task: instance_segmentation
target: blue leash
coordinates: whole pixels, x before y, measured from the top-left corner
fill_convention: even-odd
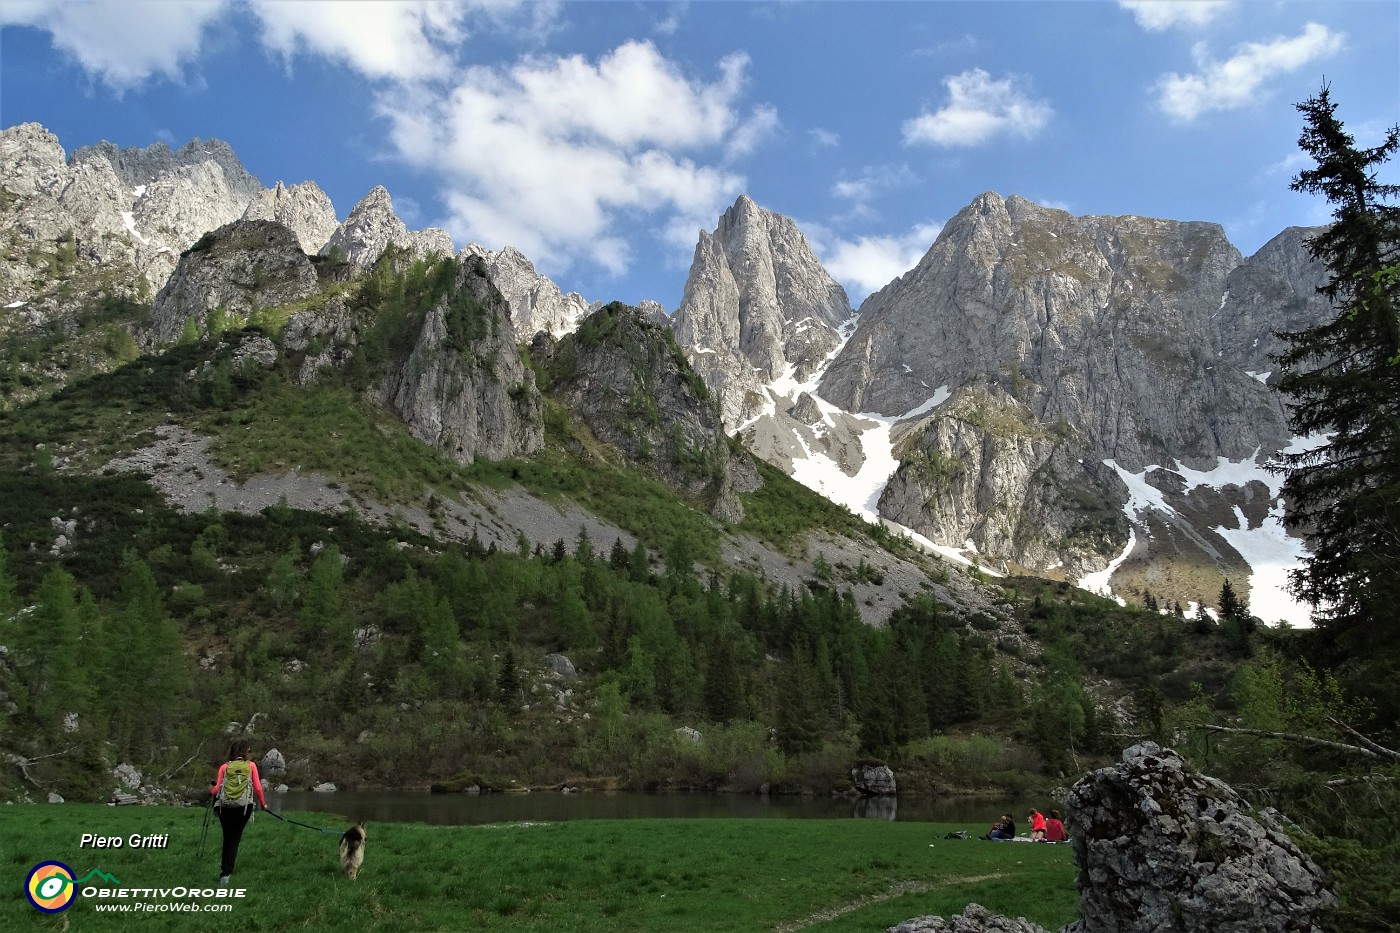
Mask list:
[[[323,834],[342,835],[342,831],[337,829],[323,829],[318,827],[285,817],[269,808],[266,812],[280,821],[315,830]]]

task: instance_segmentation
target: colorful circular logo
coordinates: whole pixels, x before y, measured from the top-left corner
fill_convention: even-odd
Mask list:
[[[48,913],[59,913],[71,906],[76,894],[76,888],[72,871],[66,864],[56,861],[46,861],[38,864],[30,871],[26,881],[26,894],[31,904],[38,910]]]

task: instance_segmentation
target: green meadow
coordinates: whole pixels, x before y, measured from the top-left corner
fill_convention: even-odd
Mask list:
[[[339,874],[337,837],[259,815],[245,835],[232,885],[247,890],[227,913],[104,913],[83,896],[61,915],[42,915],[24,897],[24,880],[35,863],[62,860],[79,879],[98,868],[128,888],[215,887],[220,836],[216,819],[210,819],[203,859],[197,858],[205,810],[71,805],[0,807],[0,929],[9,930],[151,930],[490,930],[553,933],[600,931],[743,933],[766,931],[877,931],[917,915],[958,913],[969,901],[1055,929],[1076,917],[1075,873],[1069,847],[943,839],[947,831],[978,827],[858,820],[638,820],[443,826],[371,823],[364,867],[355,883]],[[82,833],[110,836],[169,834],[168,849],[79,849]],[[344,827],[323,814],[289,814],[294,820],[338,830]],[[158,897],[133,897],[117,903],[170,903]]]

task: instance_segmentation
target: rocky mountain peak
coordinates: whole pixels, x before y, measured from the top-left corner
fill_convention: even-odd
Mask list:
[[[151,292],[163,285],[173,270],[179,254],[206,232],[239,218],[262,188],[224,142],[195,140],[174,152],[162,142],[145,148],[122,149],[109,142],[77,149],[68,160],[54,135],[36,123],[0,130],[0,160],[6,189],[14,195],[0,211],[0,227],[10,229],[31,251],[56,254],[72,247],[77,267],[88,271],[120,265],[140,272]],[[53,282],[31,269],[8,268],[3,288],[10,301],[40,299]]]
[[[321,252],[327,255],[337,250],[348,263],[363,268],[370,268],[390,245],[400,248],[417,257],[452,255],[454,251],[450,236],[440,227],[411,232],[394,211],[391,197],[385,186],[377,185],[354,206],[345,222],[339,226],[329,238]]]
[[[1220,589],[1219,575],[1193,584],[1153,566],[1158,554],[1191,553],[1221,574],[1243,577],[1248,537],[1283,509],[1261,464],[1291,440],[1283,403],[1269,388],[1273,329],[1303,327],[1327,314],[1314,292],[1321,271],[1307,260],[1301,233],[1285,234],[1245,261],[1218,224],[1129,216],[1078,216],[990,192],[979,196],[945,225],[937,240],[915,268],[865,301],[854,333],[824,372],[818,395],[836,408],[902,417],[912,411],[927,413],[900,428],[898,467],[878,497],[879,513],[949,547],[972,541],[980,554],[1042,572],[1065,567],[1074,578],[1119,556],[1125,572],[1156,575],[1152,589],[1190,599]]]
[[[166,143],[160,141],[145,147],[121,148],[108,141],[76,149],[69,160],[72,166],[98,158],[109,163],[120,181],[127,187],[134,188],[152,183],[163,176],[179,173],[183,169],[210,164],[218,166],[229,190],[234,196],[250,199],[263,191],[258,179],[247,171],[229,144],[220,139],[202,140],[195,138],[173,152]]]
[[[673,320],[677,339],[688,351],[693,365],[720,399],[724,421],[731,429],[761,413],[771,402],[762,387],[789,374],[800,381],[806,378],[840,342],[839,325],[851,316],[848,297],[815,257],[805,237],[789,218],[762,208],[747,196],[741,196],[721,217],[714,233],[701,232],[681,304]]]
[[[279,222],[295,232],[303,251],[314,256],[326,245],[338,226],[334,208],[328,196],[314,181],[307,181],[287,188],[279,179],[274,188],[261,190],[249,204],[243,215],[244,220],[267,220]]]
[[[589,310],[589,304],[581,295],[571,292],[565,295],[554,282],[537,272],[532,262],[515,247],[507,246],[493,253],[475,242],[462,249],[462,254],[479,257],[484,263],[494,283],[509,304],[511,325],[517,342],[527,342],[537,333],[543,331],[555,337],[572,332]]]

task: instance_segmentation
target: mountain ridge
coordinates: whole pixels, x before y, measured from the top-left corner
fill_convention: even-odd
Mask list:
[[[1136,217],[1082,217],[987,191],[950,219],[919,263],[853,309],[794,222],[741,195],[698,240],[683,300],[668,323],[718,406],[727,432],[738,429],[751,449],[825,495],[962,561],[1073,579],[1089,586],[1107,568],[1129,594],[1154,585],[1186,600],[1216,589],[1218,579],[1250,572],[1250,564],[1227,539],[1231,530],[1273,532],[1281,508],[1262,470],[1269,456],[1291,443],[1281,402],[1269,387],[1275,330],[1308,326],[1327,310],[1309,290],[1320,274],[1303,250],[1306,230],[1284,231],[1249,258],[1241,257],[1217,224]],[[53,134],[32,124],[0,131],[0,160],[12,180],[5,212],[13,254],[24,242],[57,244],[36,264],[7,263],[0,293],[12,312],[6,331],[32,333],[54,319],[67,320],[61,296],[75,269],[137,304],[165,268],[173,282],[181,253],[222,222],[278,221],[291,228],[304,254],[317,253],[321,276],[337,262],[369,271],[391,245],[407,260],[455,254],[445,230],[409,231],[394,213],[388,191],[377,186],[332,230],[333,208],[313,182],[264,189],[219,141],[123,150],[106,143],[79,149],[65,161]],[[540,331],[564,337],[601,305],[561,291],[516,250],[489,251],[472,243],[461,252],[486,264],[517,344]],[[1160,571],[1150,528],[1173,528],[1165,546],[1201,566],[1183,581]],[[1222,464],[1255,471],[1235,492],[1182,478]],[[182,204],[209,202],[158,241],[146,236]],[[150,340],[167,342],[179,335],[159,310]],[[114,268],[138,268],[146,285],[125,291]],[[352,351],[316,337],[323,364]],[[335,313],[317,323],[323,334],[345,331]],[[303,269],[303,298],[321,286]],[[1168,498],[1133,492],[1144,483]],[[205,312],[227,300],[209,296]]]
[[[1230,533],[1248,531],[1301,557],[1301,542],[1283,540],[1281,503],[1265,468],[1268,458],[1293,442],[1282,400],[1268,386],[1276,330],[1309,326],[1328,312],[1313,292],[1323,273],[1305,252],[1306,230],[1286,230],[1246,259],[1216,224],[1140,217],[1082,217],[987,191],[947,223],[918,264],[861,303],[854,328],[812,384],[777,378],[760,387],[772,405],[744,426],[750,447],[823,493],[898,525],[947,553],[1005,570],[1026,570],[1104,589],[1115,574],[1128,593],[1157,592],[1196,603],[1231,576],[1248,593],[1252,564],[1239,551],[1261,551]],[[1254,473],[1233,494],[1204,480],[1186,489],[1180,472],[1220,467],[1235,481],[1247,462]],[[1132,492],[1139,481],[1162,485],[1170,499],[1150,502]],[[867,462],[897,462],[885,478],[871,477]],[[1277,611],[1281,588],[1275,575],[1265,604]],[[1189,501],[1200,488],[1212,489],[1209,506]],[[1274,504],[1244,517],[1259,496]],[[1183,576],[1173,566],[1197,565]]]

